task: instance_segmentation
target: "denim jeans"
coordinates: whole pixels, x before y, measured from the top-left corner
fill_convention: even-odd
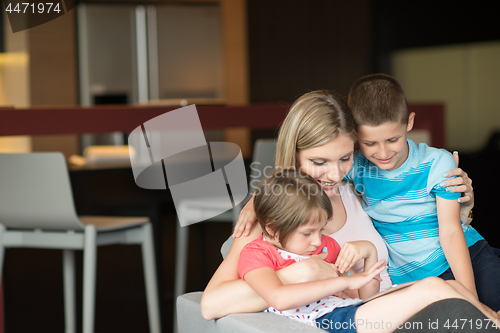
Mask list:
[[[476,287],[478,295],[480,301],[488,306],[496,312],[500,310],[500,259],[498,256],[500,250],[490,247],[486,240],[480,240],[470,247],[469,249]],[[445,280],[450,280],[455,279],[453,274],[450,268],[439,276]]]

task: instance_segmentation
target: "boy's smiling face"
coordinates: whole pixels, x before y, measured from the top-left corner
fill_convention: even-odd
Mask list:
[[[408,124],[402,124],[398,122],[386,122],[376,126],[360,125],[357,129],[358,139],[361,151],[366,158],[381,169],[391,171],[400,167],[406,160],[408,156],[407,133],[412,129],[415,114],[411,113],[409,117]]]

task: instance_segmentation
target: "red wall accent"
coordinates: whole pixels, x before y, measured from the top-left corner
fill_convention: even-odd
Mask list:
[[[416,114],[414,125],[414,129],[425,129],[430,131],[431,135],[431,146],[438,148],[446,148],[445,135],[444,104],[409,104],[410,112],[415,112]]]
[[[103,133],[118,131],[128,133],[144,122],[163,113],[180,108],[180,106],[149,106],[145,107],[127,106],[101,106],[97,107],[36,107],[24,109],[0,109],[0,136],[15,135],[42,135],[65,134]],[[275,129],[279,127],[286,116],[289,106],[284,104],[255,104],[247,106],[197,105],[197,109],[203,129],[222,129],[232,127],[247,127],[253,129]],[[411,104],[409,110],[416,113],[414,128],[430,130],[432,137],[432,147],[445,148],[444,106],[440,104]]]

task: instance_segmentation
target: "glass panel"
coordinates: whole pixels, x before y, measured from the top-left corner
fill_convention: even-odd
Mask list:
[[[86,37],[85,49],[79,52],[87,52],[88,83],[81,82],[88,85],[88,96],[82,96],[82,104],[108,104],[135,103],[137,99],[135,41],[135,5],[92,5],[86,4],[84,8],[86,25],[79,24],[79,29],[85,29]],[[79,31],[80,39],[83,33]]]
[[[221,11],[219,5],[159,5],[157,9],[158,43],[159,63],[159,99],[184,98],[223,98],[222,34]]]

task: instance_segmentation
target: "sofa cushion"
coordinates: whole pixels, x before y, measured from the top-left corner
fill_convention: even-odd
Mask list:
[[[234,314],[215,320],[206,321],[201,314],[200,304],[202,292],[193,292],[179,296],[177,300],[177,313],[178,333],[184,333],[203,332],[210,333],[214,332],[221,333],[248,333],[273,332],[277,333],[294,332],[324,332],[326,331],[306,325],[298,321],[270,313],[258,312],[260,313],[250,313]]]

